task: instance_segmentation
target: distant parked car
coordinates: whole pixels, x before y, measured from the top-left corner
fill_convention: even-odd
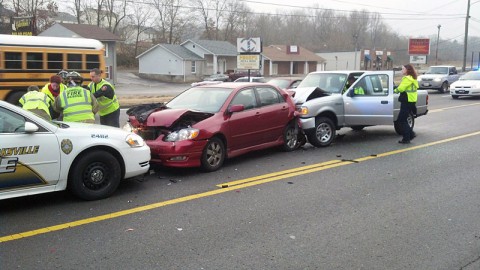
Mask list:
[[[209,76],[205,78],[204,77],[204,81],[219,81],[226,82],[230,80],[229,76],[225,74],[214,74]]]
[[[302,78],[298,77],[280,77],[269,80],[267,83],[274,85],[282,89],[293,89],[297,87],[300,83],[302,80]]]
[[[242,77],[237,79],[233,82],[256,82],[265,83],[266,81],[267,80],[263,77]]]
[[[127,111],[129,122],[124,129],[136,131],[151,148],[151,163],[171,167],[200,167],[206,171],[215,171],[221,167],[225,159],[253,151],[281,145],[285,151],[292,151],[299,147],[297,137],[298,133],[297,118],[293,101],[285,91],[264,83],[227,83],[200,86],[191,88],[183,92],[166,104],[156,107],[144,105],[133,107]]]
[[[470,71],[462,76],[455,82],[450,85],[450,93],[453,99],[456,99],[461,96],[480,96],[480,71]]]
[[[247,70],[235,70],[237,71],[229,72],[228,75],[229,77],[232,82],[242,77],[249,77],[247,76],[254,77],[260,77],[262,76],[258,70],[250,70],[250,72]]]
[[[203,81],[199,82],[195,82],[191,83],[191,85],[192,87],[197,86],[205,85],[216,84],[222,83],[222,81]]]

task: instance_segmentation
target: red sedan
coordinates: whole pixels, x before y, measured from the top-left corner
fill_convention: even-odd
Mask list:
[[[206,85],[190,88],[177,96],[166,104],[153,104],[141,105],[130,109],[127,113],[129,117],[129,126],[146,141],[151,150],[151,163],[174,167],[200,167],[206,171],[214,171],[220,168],[226,158],[234,157],[252,151],[281,145],[285,151],[293,151],[300,145],[297,136],[299,132],[294,103],[288,93],[274,86],[263,83],[222,83],[214,85]]]

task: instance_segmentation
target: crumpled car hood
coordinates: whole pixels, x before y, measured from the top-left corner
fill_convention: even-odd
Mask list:
[[[181,128],[194,125],[194,124],[210,117],[215,114],[210,113],[194,111],[187,109],[165,109],[158,111],[154,112],[147,117],[146,126],[154,127],[152,126],[166,127],[168,128],[173,127],[180,123],[182,127]]]
[[[328,96],[331,94],[327,92],[326,92],[321,89],[317,87],[306,87],[302,88],[297,88],[293,91],[295,91],[294,97],[293,99],[295,104],[301,104],[311,99],[319,97]]]

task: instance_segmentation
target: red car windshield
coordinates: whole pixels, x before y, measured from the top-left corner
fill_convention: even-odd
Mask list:
[[[228,88],[200,88],[195,87],[187,90],[183,92],[166,104],[167,108],[178,109],[187,109],[197,111],[214,113],[218,112],[234,89]]]

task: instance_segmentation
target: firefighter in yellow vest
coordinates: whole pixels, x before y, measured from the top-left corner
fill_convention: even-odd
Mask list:
[[[19,101],[23,109],[30,111],[34,113],[40,117],[46,120],[51,120],[50,111],[50,106],[49,97],[44,93],[39,90],[38,86],[32,85],[27,88],[28,92],[21,97]]]
[[[62,82],[62,77],[58,75],[53,75],[55,76],[51,76],[49,83],[48,83],[42,88],[41,92],[45,93],[49,98],[50,110],[50,114],[52,118],[52,119],[56,119],[60,116],[54,109],[53,111],[54,106],[55,98],[67,88]]]
[[[99,107],[96,98],[86,89],[81,86],[83,79],[77,72],[70,72],[68,75],[68,79],[75,82],[76,85],[68,88],[59,95],[55,100],[54,108],[57,112],[61,112],[63,115],[63,121],[68,122],[74,122],[95,123],[95,114],[98,110]]]
[[[101,77],[102,71],[97,68],[95,68],[90,71],[91,82],[88,87],[92,93],[97,99],[99,106],[100,124],[105,125],[116,127],[120,127],[119,119],[120,117],[120,106],[117,98],[115,94],[115,90],[113,86],[108,82]]]

